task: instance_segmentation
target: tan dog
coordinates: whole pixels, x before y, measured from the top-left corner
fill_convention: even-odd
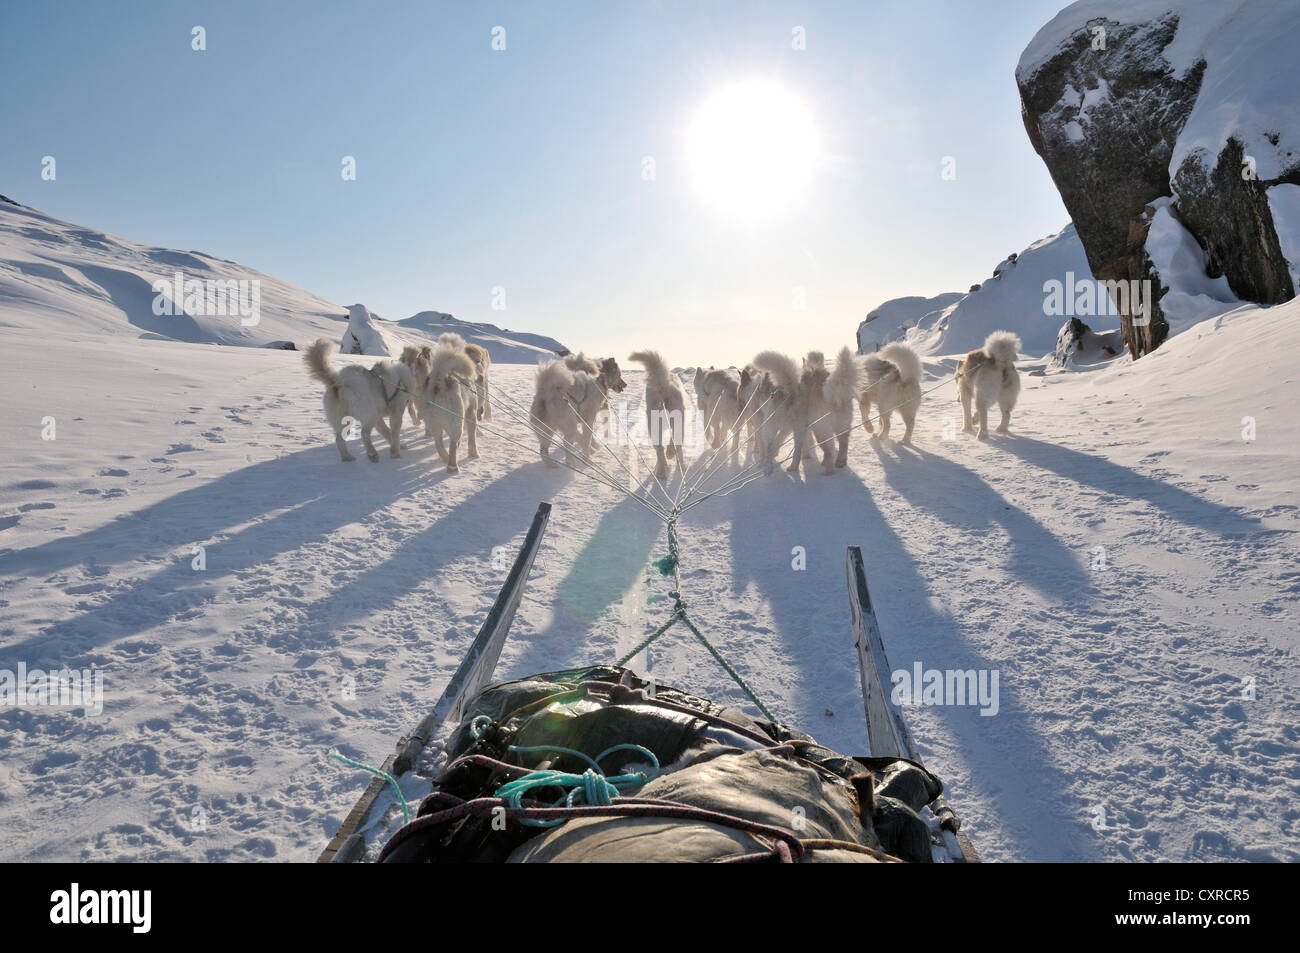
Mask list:
[[[897,410],[905,425],[902,443],[910,443],[922,391],[920,384],[922,373],[921,362],[915,351],[906,344],[895,342],[885,346],[877,353],[863,356],[859,358],[865,374],[865,383],[859,399],[862,421],[867,433],[872,434],[871,409],[873,402],[879,411],[880,436],[888,439],[893,412]]]
[[[489,377],[491,362],[490,355],[486,348],[467,341],[464,345],[464,350],[475,364],[477,372],[476,379],[478,394],[478,419],[489,422],[492,420],[490,397],[490,386]]]
[[[956,375],[964,419],[963,433],[973,432],[976,415],[979,421],[978,439],[988,439],[988,411],[996,402],[1002,413],[1002,417],[996,433],[1007,434],[1011,413],[1017,400],[1020,388],[1019,374],[1015,366],[1021,344],[1020,339],[1012,332],[998,331],[989,335],[983,348],[971,352],[958,364]]]
[[[343,436],[345,421],[350,418],[358,422],[368,458],[377,463],[379,456],[371,439],[371,430],[377,427],[390,443],[390,458],[400,458],[400,430],[403,414],[415,385],[411,370],[404,363],[387,360],[378,361],[370,369],[351,364],[336,369],[328,362],[335,345],[324,337],[311,345],[303,357],[312,377],[325,385],[323,403],[327,418],[334,430],[336,446],[344,463],[356,458],[348,451]]]
[[[598,381],[599,386],[603,393],[602,401],[597,411],[609,409],[608,392],[620,393],[627,388],[617,361],[613,357],[593,359],[586,357],[583,352],[566,354],[562,360],[566,368],[573,372],[581,371]],[[589,443],[593,436],[589,431],[585,434]]]

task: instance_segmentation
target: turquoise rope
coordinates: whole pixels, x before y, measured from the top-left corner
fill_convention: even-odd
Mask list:
[[[391,786],[401,806],[404,826],[409,822],[409,810],[408,805],[394,777],[386,772],[360,763],[344,756],[335,748],[330,748],[327,752],[327,757],[354,768],[363,770],[383,779]]]
[[[510,746],[507,750],[518,753],[560,753],[578,758],[592,766],[580,775],[550,769],[533,771],[498,788],[494,795],[504,799],[511,808],[521,809],[524,795],[537,788],[556,787],[568,790],[551,805],[572,807],[581,805],[600,806],[608,805],[627,790],[638,789],[659,774],[660,765],[654,753],[643,746],[632,744],[619,744],[606,749],[593,759],[581,751],[557,746]],[[650,773],[636,772],[606,777],[599,764],[606,756],[620,750],[632,750],[644,755],[653,764]],[[563,823],[563,819],[542,820],[522,818],[520,824],[547,829]]]

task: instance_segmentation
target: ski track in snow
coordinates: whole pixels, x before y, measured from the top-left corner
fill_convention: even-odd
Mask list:
[[[540,500],[555,504],[550,525],[497,673],[501,678],[615,659],[667,617],[670,585],[649,563],[667,551],[663,526],[635,502],[486,433],[459,475],[444,474],[429,443],[408,424],[403,459],[341,464],[299,355],[102,338],[69,340],[52,349],[42,336],[15,332],[10,347],[24,379],[5,379],[7,457],[0,470],[0,668],[98,666],[106,676],[104,713],[0,708],[0,860],[314,860],[370,778],[323,758],[329,746],[376,766],[436,699],[481,624]],[[1186,433],[1236,430],[1239,407],[1168,437],[1140,424],[1159,387],[1121,398],[1080,376],[1027,377],[1010,436],[986,443],[944,429],[961,418],[951,385],[926,397],[912,448],[853,435],[848,471],[792,479],[782,471],[692,509],[681,524],[683,594],[700,626],[781,719],[846,754],[865,752],[865,727],[845,589],[844,546],[859,544],[894,668],[991,669],[1000,673],[1000,712],[984,718],[975,707],[908,707],[910,729],[985,860],[1298,859],[1295,609],[1300,592],[1295,485],[1261,478],[1248,448],[1198,456]],[[744,697],[684,628],[676,627],[632,664],[661,683],[739,705]],[[494,366],[497,427],[535,446],[499,401],[529,401],[532,368]],[[40,441],[38,422],[47,413],[58,420],[57,440]],[[640,400],[643,375],[625,369],[629,398]],[[205,547],[206,570],[192,569],[192,546]],[[807,570],[791,568],[796,546],[806,548]],[[1242,697],[1247,676],[1256,677],[1257,698]],[[1095,547],[1105,546],[1105,570],[1094,569]]]

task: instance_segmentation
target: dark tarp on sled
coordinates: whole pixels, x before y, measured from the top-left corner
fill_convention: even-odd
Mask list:
[[[488,686],[465,707],[463,719],[447,741],[446,765],[414,820],[395,834],[380,856],[384,862],[687,862],[777,859],[781,851],[799,861],[931,861],[930,829],[918,812],[942,792],[942,783],[922,767],[904,759],[854,759],[821,746],[810,736],[645,680],[624,669],[604,666],[544,674]],[[464,802],[493,798],[498,788],[527,769],[547,768],[581,775],[589,765],[572,755],[509,749],[554,746],[577,750],[592,758],[613,746],[632,744],[652,751],[661,766],[658,775],[614,803],[633,816],[569,816],[558,826],[539,829],[488,811],[464,812]],[[621,749],[604,757],[600,768],[609,776],[651,769],[645,754]],[[564,792],[552,787],[539,792],[538,806],[549,805]],[[521,767],[507,772],[499,762]]]

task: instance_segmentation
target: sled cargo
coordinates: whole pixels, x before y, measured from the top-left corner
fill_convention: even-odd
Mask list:
[[[318,862],[637,862],[670,861],[755,862],[978,862],[978,856],[943,793],[943,784],[921,761],[901,712],[889,696],[887,659],[858,547],[848,547],[846,561],[852,629],[860,673],[869,751],[848,757],[787,726],[642,678],[626,667],[595,665],[494,683],[492,678],[548,522],[551,506],[541,503],[509,574],[471,647],[432,710],[398,745],[360,797],[320,857]],[[393,783],[406,790],[428,792],[406,822]]]

